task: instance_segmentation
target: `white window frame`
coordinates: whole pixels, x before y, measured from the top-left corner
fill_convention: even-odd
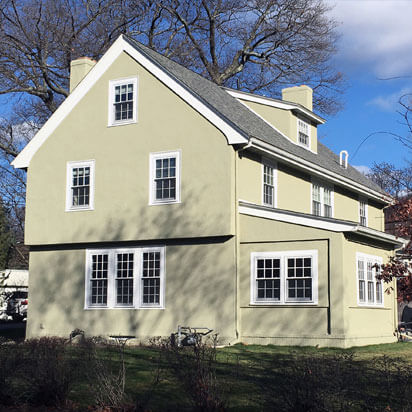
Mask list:
[[[377,264],[382,264],[383,260],[381,257],[358,252],[356,254],[356,281],[357,285],[356,289],[357,293],[357,302],[358,306],[369,307],[384,307],[384,292],[383,288],[384,286],[382,280],[378,281],[375,276],[376,274],[376,268],[373,269],[373,288],[374,292],[373,294],[374,298],[373,302],[368,302],[368,287],[367,270],[368,262],[372,263],[372,265]],[[361,259],[364,263],[364,285],[365,300],[362,302],[359,295],[360,291],[359,284],[360,279],[359,278],[359,262]],[[377,302],[376,295],[376,284],[380,283],[381,297],[381,302]]]
[[[317,179],[312,179],[311,186],[311,200],[310,198],[311,206],[311,214],[315,216],[333,218],[334,216],[334,187],[332,184],[328,184],[324,182],[316,180]],[[320,191],[321,215],[314,215],[313,202],[313,187],[314,185],[318,185],[320,187]],[[324,190],[326,188],[330,190],[331,198],[331,216],[325,216]]]
[[[277,163],[271,159],[263,158],[262,161],[262,187],[261,185],[262,193],[262,205],[267,206],[275,208],[277,207]],[[265,197],[264,188],[265,186],[264,175],[265,166],[273,169],[273,200],[272,204],[269,204],[265,202]]]
[[[66,204],[65,211],[69,212],[74,211],[79,211],[94,210],[94,205],[95,169],[95,160],[86,160],[84,161],[71,161],[67,162],[66,167]],[[72,180],[73,176],[72,173],[73,169],[78,168],[82,168],[85,167],[90,167],[89,186],[89,204],[85,205],[73,206],[72,189]]]
[[[250,305],[268,305],[272,306],[281,305],[318,305],[318,250],[297,250],[293,251],[259,252],[251,252],[250,273]],[[306,258],[310,257],[312,260],[312,299],[310,300],[295,298],[287,298],[287,259],[292,257],[297,258]],[[256,261],[259,259],[280,259],[280,300],[273,299],[257,300],[257,294],[256,281],[257,277],[256,268]]]
[[[137,122],[137,107],[138,103],[137,99],[138,93],[137,94],[138,84],[138,77],[128,77],[130,78],[125,78],[113,80],[109,80],[108,105],[108,127],[130,124]],[[114,104],[115,92],[115,87],[118,86],[124,85],[127,84],[133,84],[133,118],[131,119],[120,120],[116,121],[115,118],[115,108]]]
[[[113,248],[92,249],[86,249],[85,277],[85,303],[84,310],[107,309],[165,309],[165,283],[166,279],[165,254],[165,246],[154,246],[152,247],[125,248],[111,249]],[[142,301],[143,291],[141,286],[142,282],[143,252],[160,252],[160,295],[159,304],[144,304]],[[120,253],[131,253],[134,255],[133,286],[133,305],[116,304],[116,255]],[[108,278],[107,301],[106,305],[91,304],[91,288],[92,256],[95,254],[108,254]]]
[[[361,226],[369,227],[368,226],[368,202],[366,198],[359,197],[359,206],[358,210],[359,214],[359,224],[361,224],[361,219],[362,217],[361,212],[362,202],[365,206],[365,214],[366,224]]]
[[[180,188],[181,184],[181,150],[176,150],[174,151],[170,151],[150,153],[150,157],[149,161],[150,165],[149,182],[149,205],[159,205],[168,204],[181,203],[181,192]],[[175,199],[156,199],[155,170],[156,172],[156,160],[166,158],[170,158],[175,156],[176,160],[176,186]]]
[[[297,117],[297,142],[300,146],[305,148],[310,149],[311,145],[311,124],[312,123],[308,122],[300,117]],[[308,134],[307,133],[308,139],[308,144],[306,145],[300,141],[300,123],[301,123],[307,126]]]

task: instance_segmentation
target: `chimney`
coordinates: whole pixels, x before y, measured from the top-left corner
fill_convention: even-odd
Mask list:
[[[70,68],[70,94],[92,68],[96,63],[96,61],[88,57],[82,57],[75,60],[71,61]]]
[[[311,88],[305,85],[297,86],[282,89],[282,100],[297,103],[303,106],[311,111],[313,110],[313,92]]]

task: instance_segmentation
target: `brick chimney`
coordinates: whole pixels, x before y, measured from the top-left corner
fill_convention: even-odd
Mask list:
[[[93,67],[96,63],[96,61],[88,57],[82,57],[75,60],[71,61],[70,68],[70,94],[75,88]]]
[[[283,100],[300,104],[311,111],[313,110],[313,92],[311,88],[305,85],[297,86],[282,89],[282,100]]]

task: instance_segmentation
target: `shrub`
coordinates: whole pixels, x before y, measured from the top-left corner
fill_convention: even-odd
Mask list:
[[[223,397],[222,389],[224,386],[217,380],[217,372],[216,351],[217,337],[213,339],[208,339],[205,343],[199,340],[193,346],[181,347],[174,345],[170,339],[163,342],[162,349],[167,365],[171,370],[191,400],[194,410],[204,412],[214,412],[226,410],[226,403]]]

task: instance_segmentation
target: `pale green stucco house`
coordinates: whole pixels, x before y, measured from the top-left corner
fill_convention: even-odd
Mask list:
[[[209,327],[219,333],[222,344],[239,342],[334,346],[344,347],[395,341],[396,311],[394,296],[383,294],[383,285],[375,279],[374,263],[385,261],[402,242],[383,232],[383,208],[390,200],[377,186],[317,141],[317,127],[325,121],[312,111],[312,90],[304,85],[283,90],[283,101],[224,89],[126,37],[120,37],[97,63],[83,58],[72,63],[71,94],[12,164],[27,171],[26,243],[30,246],[30,301],[27,336],[58,335],[67,336],[75,327],[85,330],[88,335],[135,335],[139,341],[150,336],[167,336],[180,325]]]

